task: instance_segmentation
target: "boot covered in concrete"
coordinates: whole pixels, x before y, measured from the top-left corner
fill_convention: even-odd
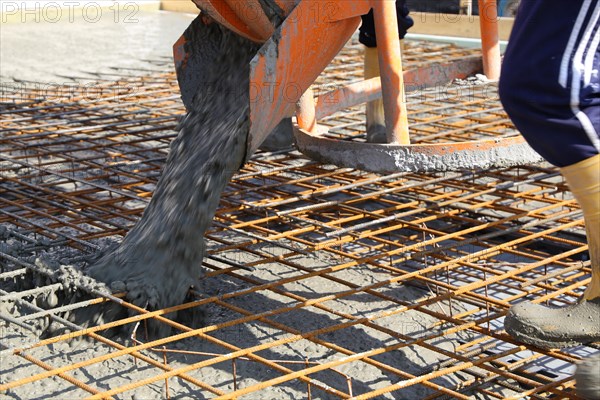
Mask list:
[[[521,303],[511,308],[505,319],[505,329],[513,337],[524,343],[547,349],[554,348],[565,348],[600,341],[600,298],[593,300],[583,300],[577,304],[561,308],[552,308],[528,302]]]
[[[578,364],[574,375],[576,382],[576,391],[578,396],[587,400],[600,400],[600,354],[596,354],[583,360]]]
[[[372,143],[387,143],[385,122],[383,102],[382,98],[366,103],[366,118],[367,142]],[[380,76],[379,62],[377,48],[375,47],[365,47],[364,70],[364,78],[369,79]]]
[[[562,308],[550,308],[527,302],[512,307],[505,319],[505,327],[507,332],[522,342],[545,348],[558,348],[574,346],[591,342],[600,341],[600,154],[572,165],[562,168],[561,171],[582,209],[586,226],[592,274],[591,281],[578,304]]]
[[[366,103],[366,117],[367,139],[367,143],[387,143],[387,136],[386,132],[384,108],[382,98]],[[364,76],[365,80],[380,76],[379,60],[377,47],[365,47],[364,70]],[[405,48],[405,40],[400,40],[401,51],[404,52]]]

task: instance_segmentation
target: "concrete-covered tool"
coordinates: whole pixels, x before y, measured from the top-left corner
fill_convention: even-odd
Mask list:
[[[459,60],[462,70],[450,65],[429,66],[427,71],[403,71],[394,0],[193,0],[202,12],[200,18],[207,17],[262,46],[250,64],[250,126],[247,144],[246,160],[285,117],[296,115],[295,136],[299,149],[310,156],[325,162],[369,170],[373,172],[443,170],[523,164],[541,160],[520,136],[465,143],[443,143],[439,145],[411,146],[404,91],[405,73],[416,78],[422,88],[451,82],[454,78],[463,78],[476,72],[483,60],[483,70],[490,79],[498,79],[500,71],[500,54],[496,16],[487,12],[481,20],[483,58],[474,61]],[[333,98],[344,97],[331,107],[331,102],[316,102],[310,89],[311,85],[346,43],[359,26],[360,16],[367,13],[372,7],[374,12],[381,77],[368,80],[323,96]],[[348,106],[358,104],[383,96],[387,144],[368,144],[357,142],[342,142],[323,138],[322,131],[317,122],[319,118]],[[184,103],[189,104],[202,81],[202,67],[194,64],[205,62],[190,54],[189,40],[202,40],[187,31],[174,46],[175,61]],[[481,10],[496,9],[496,0],[479,0]]]

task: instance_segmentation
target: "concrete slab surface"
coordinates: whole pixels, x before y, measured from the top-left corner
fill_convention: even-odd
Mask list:
[[[172,56],[172,46],[194,18],[194,14],[186,14],[164,11],[146,11],[132,3],[131,8],[118,11],[104,9],[99,17],[92,9],[86,14],[76,10],[72,19],[65,13],[55,22],[50,18],[36,18],[32,16],[24,22],[18,20],[0,24],[0,82],[5,83],[24,81],[30,81],[51,84],[96,81],[100,72],[106,80],[112,73],[118,73],[118,69],[156,69],[158,64],[167,64]]]

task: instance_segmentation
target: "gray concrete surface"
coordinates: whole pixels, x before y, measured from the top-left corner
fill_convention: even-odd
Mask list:
[[[25,22],[14,21],[0,24],[0,83],[19,81],[29,81],[47,83],[55,83],[96,81],[99,77],[110,80],[110,74],[134,73],[140,69],[161,69],[170,62],[172,55],[172,46],[194,18],[194,15],[160,11],[144,11],[132,8],[126,12],[122,10],[118,15],[110,10],[104,10],[100,18],[90,15],[85,18],[78,14],[71,20],[65,15],[56,22],[40,17],[37,22],[31,18]]]

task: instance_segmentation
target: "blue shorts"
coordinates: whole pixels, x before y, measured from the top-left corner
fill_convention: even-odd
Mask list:
[[[499,88],[501,100],[506,111],[518,129],[532,147],[549,162],[560,167],[568,166],[600,153],[600,53],[599,49],[600,37],[600,0],[522,0],[515,21],[503,62]]]

